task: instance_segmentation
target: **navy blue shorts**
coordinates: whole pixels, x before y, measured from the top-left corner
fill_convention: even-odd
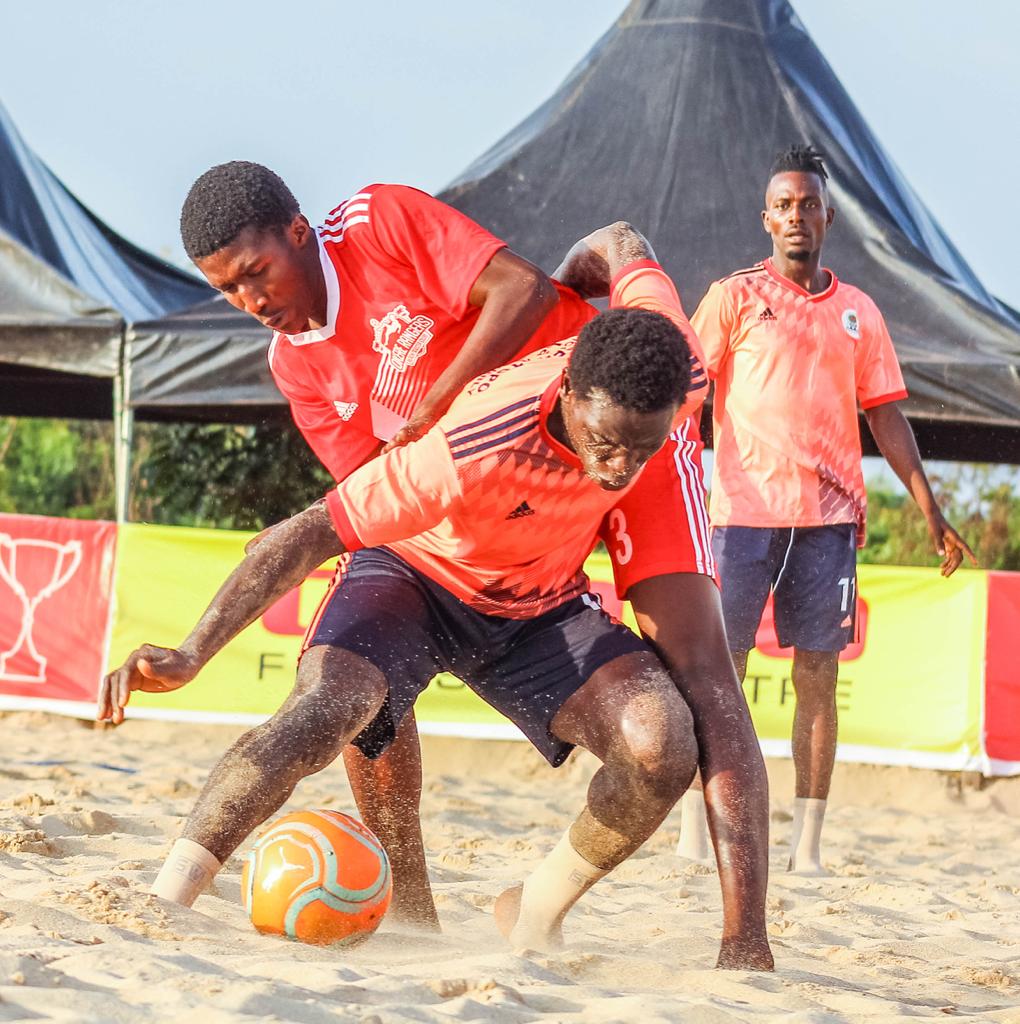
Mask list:
[[[720,581],[724,617],[730,650],[740,652],[751,650],[769,593],[773,591],[776,632],[779,644],[810,651],[842,651],[853,637],[856,609],[856,528],[854,523],[815,527],[760,528],[739,526],[718,527],[712,530],[712,546]]]
[[[454,674],[499,712],[512,721],[554,767],[562,763],[573,747],[551,733],[550,723],[565,702],[603,665],[625,654],[651,651],[642,639],[603,611],[594,597],[585,594],[533,619],[512,619],[479,613],[385,548],[357,551],[320,614],[309,644],[342,648],[363,657],[381,671],[388,683],[388,694],[377,718],[352,741],[367,757],[376,758],[390,745],[403,718],[434,676],[444,671]]]

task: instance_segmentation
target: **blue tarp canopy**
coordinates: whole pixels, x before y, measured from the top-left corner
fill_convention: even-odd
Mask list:
[[[4,108],[0,104],[0,412],[29,415],[106,416],[112,411],[112,393],[109,381],[119,373],[124,326],[128,322],[157,317],[209,297],[211,290],[192,276],[156,258],[123,239],[80,203],[24,142]]]

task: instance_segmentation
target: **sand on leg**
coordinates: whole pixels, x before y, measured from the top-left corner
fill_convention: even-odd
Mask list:
[[[221,865],[254,829],[284,804],[300,780],[323,769],[335,760],[345,745],[375,717],[386,697],[387,685],[381,672],[362,658],[342,649],[319,646],[306,650],[299,667],[295,686],[285,703],[270,720],[239,737],[214,768],[186,822],[183,833],[154,882],[153,894],[189,907]]]
[[[554,948],[562,943],[561,923],[572,906],[597,881],[637,850],[652,834],[689,784],[698,760],[690,712],[668,674],[650,653],[631,653],[612,660],[596,671],[567,701],[552,720],[552,731],[559,739],[586,748],[603,762],[589,784],[586,804],[565,835],[525,882],[502,893],[495,908],[497,924],[514,945],[540,949]]]

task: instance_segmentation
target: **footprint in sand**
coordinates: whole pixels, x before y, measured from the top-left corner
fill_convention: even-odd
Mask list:
[[[117,822],[114,817],[101,810],[81,810],[75,812],[45,815],[38,823],[48,836],[89,835],[96,836],[109,834],[118,830]]]

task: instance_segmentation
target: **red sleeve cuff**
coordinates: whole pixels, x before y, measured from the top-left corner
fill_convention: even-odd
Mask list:
[[[908,397],[908,391],[902,388],[901,390],[876,397],[861,402],[861,408],[866,411],[879,406],[904,399]]]
[[[361,550],[364,546],[354,529],[349,516],[338,492],[338,488],[334,488],[326,494],[327,509],[336,532],[346,551],[351,552]]]
[[[616,289],[619,283],[628,275],[638,270],[649,268],[664,271],[659,263],[653,260],[645,259],[640,259],[630,263],[617,272],[611,281],[610,290],[611,295]]]

